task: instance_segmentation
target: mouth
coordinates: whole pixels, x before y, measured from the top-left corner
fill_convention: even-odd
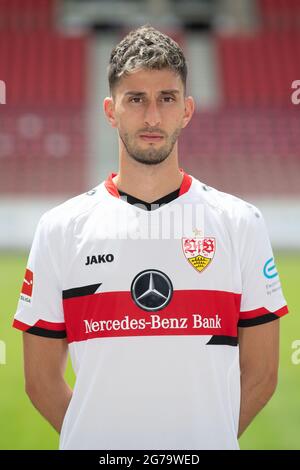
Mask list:
[[[164,137],[158,134],[141,134],[139,137],[143,140],[147,142],[157,142],[162,141]]]

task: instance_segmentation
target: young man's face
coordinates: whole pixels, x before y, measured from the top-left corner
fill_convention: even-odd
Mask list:
[[[112,98],[106,98],[104,105],[105,112],[112,126],[118,129],[120,138],[123,143],[128,155],[138,162],[145,164],[157,164],[165,160],[171,153],[181,131],[188,123],[192,116],[194,108],[192,97],[184,98],[184,88],[181,78],[170,69],[156,70],[140,69],[127,76],[122,77],[115,87]]]

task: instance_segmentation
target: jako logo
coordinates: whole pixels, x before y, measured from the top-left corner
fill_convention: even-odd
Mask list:
[[[98,264],[102,263],[111,262],[114,260],[114,255],[112,254],[104,254],[100,255],[101,254],[97,255],[87,256],[86,262],[85,265]]]
[[[273,256],[272,258],[268,259],[265,264],[263,270],[264,275],[267,279],[271,279],[276,277],[278,274],[274,261],[274,260]]]
[[[292,93],[291,98],[292,103],[296,105],[300,104],[300,80],[294,80],[292,83],[291,88],[295,89],[296,90]]]
[[[0,104],[6,104],[6,86],[4,81],[0,80]]]

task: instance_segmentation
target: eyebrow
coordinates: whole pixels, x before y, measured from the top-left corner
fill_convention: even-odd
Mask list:
[[[125,94],[125,96],[145,96],[146,94],[146,92],[134,91],[135,90],[131,91],[127,91]],[[178,94],[181,92],[177,89],[169,89],[167,90],[162,90],[158,93],[163,94]]]

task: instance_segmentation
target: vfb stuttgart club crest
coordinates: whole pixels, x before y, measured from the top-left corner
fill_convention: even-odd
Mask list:
[[[192,238],[182,238],[183,251],[186,258],[192,266],[200,272],[204,270],[211,262],[214,256],[216,248],[216,239],[213,237],[196,237]]]

